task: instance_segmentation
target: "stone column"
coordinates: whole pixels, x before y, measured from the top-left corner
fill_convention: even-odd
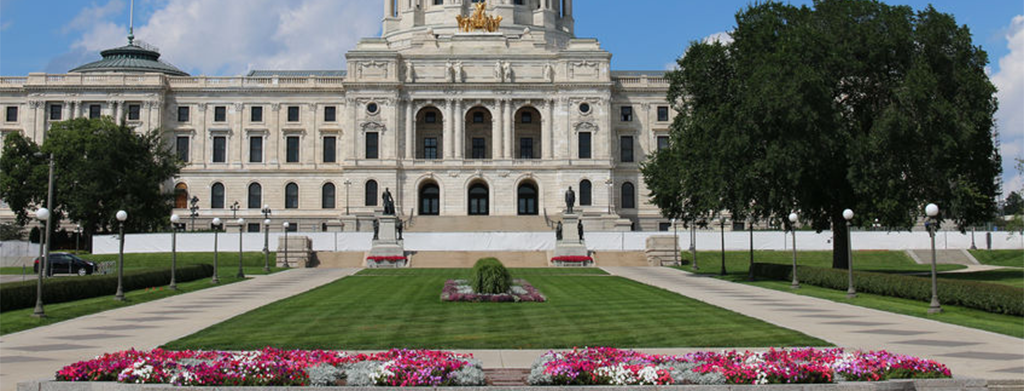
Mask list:
[[[514,138],[513,131],[513,113],[514,107],[511,100],[506,100],[505,103],[506,107],[504,111],[503,126],[503,141],[504,147],[503,154],[503,158],[508,159],[513,158],[513,150],[514,152],[513,143]]]
[[[492,154],[491,159],[497,159],[501,158],[503,153],[502,138],[504,123],[503,121],[505,108],[505,100],[496,101],[494,107],[496,112],[492,114]]]
[[[72,110],[73,102],[71,101],[64,101],[62,107],[62,120],[68,120],[72,119],[73,109]]]
[[[384,3],[384,18],[390,18],[394,16],[394,0],[385,0]]]
[[[113,103],[115,107],[115,122],[119,125],[121,125],[123,121],[123,117],[124,101],[115,101]]]
[[[245,150],[247,139],[245,134],[244,119],[244,111],[245,105],[241,103],[235,103],[235,114],[236,136],[238,140],[238,160],[237,162],[240,167],[244,165],[247,161],[245,154]]]
[[[405,116],[406,114],[405,123],[405,159],[415,159],[415,147],[414,149],[415,141],[414,127],[415,123],[414,102],[411,98],[405,101],[406,105]]]
[[[542,159],[549,160],[553,158],[553,139],[552,135],[553,113],[553,109],[554,101],[548,100],[544,102],[542,109],[543,110],[542,117],[542,134],[541,139]]]
[[[572,18],[573,14],[573,0],[563,0],[564,4],[564,8],[563,13],[566,18]]]
[[[454,127],[455,148],[453,152],[456,159],[463,159],[465,154],[465,148],[464,144],[465,138],[465,117],[463,114],[463,102],[460,100],[456,100],[455,103]]]
[[[322,148],[321,137],[318,125],[319,121],[318,116],[318,104],[314,103],[310,103],[308,107],[310,115],[309,119],[310,121],[310,130],[309,137],[312,144],[312,156],[305,157],[304,159],[300,157],[300,161],[304,161],[308,164],[312,164],[316,166],[322,156]]]
[[[199,161],[192,159],[192,164],[201,163],[204,168],[210,160],[207,154],[210,154],[210,150],[209,145],[213,142],[209,138],[207,126],[206,115],[207,103],[200,103],[196,105],[198,112],[197,118],[192,121],[196,124],[197,134],[196,136],[199,140],[200,147],[202,152],[198,156],[202,159]]]
[[[614,181],[611,177],[605,181],[607,187],[608,205],[608,214],[614,214],[615,208],[615,204]]]
[[[357,129],[358,125],[359,105],[357,99],[346,99],[346,102],[350,111],[350,121],[351,125],[348,132],[349,136],[348,138],[352,148],[350,158],[354,160],[360,159],[359,144],[360,131]]]
[[[446,100],[444,125],[442,146],[444,159],[450,159],[454,156],[453,152],[454,148],[453,137],[452,135],[454,126],[454,116],[453,111],[454,101],[451,99]]]

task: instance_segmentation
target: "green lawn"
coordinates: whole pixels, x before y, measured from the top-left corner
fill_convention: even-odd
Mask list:
[[[126,301],[120,302],[113,299],[113,295],[92,298],[69,302],[44,305],[47,317],[41,319],[32,317],[35,308],[28,308],[0,313],[0,335],[7,334],[50,324],[104,311],[139,304],[172,296],[200,290],[217,286],[210,283],[209,279],[204,279],[177,284],[179,290],[173,291],[163,287],[153,290],[140,290],[125,292]],[[242,281],[232,276],[220,275],[221,285]]]
[[[974,281],[995,283],[1008,285],[1020,288],[1024,288],[1024,269],[1012,268],[1005,268],[996,270],[967,273],[951,273],[939,274],[940,282],[942,279],[959,280],[965,280]]]
[[[744,283],[761,287],[826,299],[838,302],[939,321],[988,331],[1007,335],[1019,338],[1024,338],[1024,317],[989,313],[984,311],[955,306],[943,305],[944,313],[932,315],[927,314],[929,303],[919,301],[861,293],[854,299],[846,299],[846,291],[829,289],[807,285],[801,285],[801,289],[793,290],[789,288],[790,283],[785,281],[757,281]]]
[[[981,263],[987,265],[1024,268],[1024,250],[971,250],[970,253]]]
[[[354,349],[423,348],[452,349],[487,349],[568,348],[576,346],[613,346],[625,348],[656,347],[720,347],[829,346],[826,342],[666,291],[618,277],[593,275],[599,271],[584,269],[511,270],[514,275],[523,276],[550,299],[545,303],[442,303],[439,297],[445,280],[467,276],[468,270],[372,270],[328,284],[301,295],[267,305],[166,345],[169,349],[254,349],[269,346],[282,348]]]
[[[902,251],[854,251],[853,256],[853,262],[854,270],[890,273],[909,273],[930,271],[930,265],[918,265]],[[737,278],[745,278],[749,272],[750,256],[749,251],[727,251],[725,263],[727,274]],[[721,251],[698,251],[697,265],[700,269],[695,273],[704,274],[721,274]],[[832,251],[807,251],[797,253],[797,261],[799,265],[821,267],[832,267]],[[792,252],[782,251],[754,251],[754,262],[761,263],[792,264]],[[692,271],[692,257],[688,251],[684,251],[681,256],[684,263],[683,270]],[[963,269],[962,265],[938,265],[938,270],[943,271]]]

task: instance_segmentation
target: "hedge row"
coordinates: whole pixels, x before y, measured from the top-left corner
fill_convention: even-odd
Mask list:
[[[500,261],[494,258],[485,258],[477,261],[472,270],[472,275],[470,283],[476,294],[504,294],[510,291],[512,280],[511,274]]]
[[[115,294],[117,289],[117,274],[107,274],[82,277],[50,278],[43,282],[43,302],[47,304],[65,302]],[[14,283],[7,283],[0,285],[0,312],[34,307],[36,300],[36,280]],[[128,291],[166,285],[170,283],[171,273],[170,269],[151,269],[138,271],[126,272],[123,277],[123,291]],[[214,271],[211,265],[201,264],[179,267],[175,276],[177,282],[186,282],[211,277]]]
[[[946,280],[940,279],[937,286],[940,303],[966,307],[993,313],[1024,316],[1024,289],[1006,285],[971,281]],[[929,302],[931,298],[931,284],[930,277],[926,277],[854,271],[854,286],[858,292]],[[844,290],[848,289],[848,270],[839,269],[798,266],[798,278],[801,284],[807,284],[831,289]],[[754,276],[778,280],[791,281],[792,265],[757,263],[753,265]]]

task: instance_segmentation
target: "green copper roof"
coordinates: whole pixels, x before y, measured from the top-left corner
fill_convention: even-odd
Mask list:
[[[160,54],[156,51],[136,45],[130,41],[129,45],[100,52],[104,59],[81,66],[69,71],[73,73],[115,72],[128,73],[161,73],[173,76],[190,76],[174,66],[159,60]]]

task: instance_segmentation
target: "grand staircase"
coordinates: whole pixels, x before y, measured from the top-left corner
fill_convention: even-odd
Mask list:
[[[410,232],[545,232],[553,230],[544,216],[413,216],[406,230]]]

